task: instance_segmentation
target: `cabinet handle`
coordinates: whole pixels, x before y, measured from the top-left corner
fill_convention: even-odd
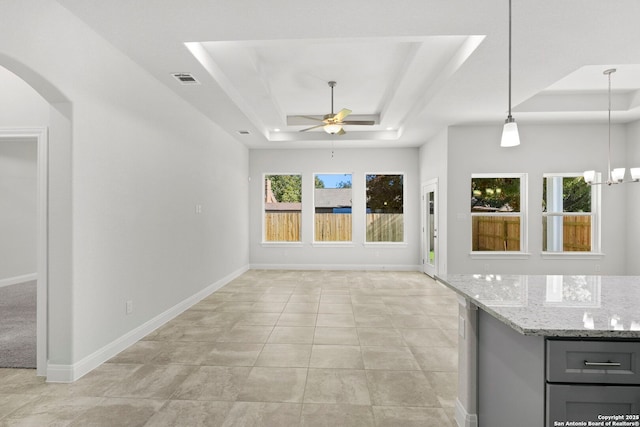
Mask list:
[[[613,362],[609,361],[605,362],[590,362],[585,360],[584,363],[585,366],[589,366],[610,367],[620,367],[622,363],[618,362]]]

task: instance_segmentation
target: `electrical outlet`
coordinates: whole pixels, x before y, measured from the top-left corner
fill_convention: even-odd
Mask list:
[[[132,314],[133,310],[133,301],[131,300],[127,300],[126,303],[126,313],[127,315]]]

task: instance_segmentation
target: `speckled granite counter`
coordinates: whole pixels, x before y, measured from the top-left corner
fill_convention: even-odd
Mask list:
[[[535,275],[494,275],[450,274],[437,276],[437,280],[463,296],[475,305],[522,334],[552,337],[581,337],[640,338],[640,276],[596,276],[574,275],[555,276]]]

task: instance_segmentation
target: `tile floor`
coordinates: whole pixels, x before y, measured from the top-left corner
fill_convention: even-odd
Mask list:
[[[419,272],[281,271],[251,270],[73,384],[47,384],[31,370],[0,369],[0,426],[328,426],[335,427],[358,426],[454,426],[453,413],[457,380],[457,302],[453,293]]]

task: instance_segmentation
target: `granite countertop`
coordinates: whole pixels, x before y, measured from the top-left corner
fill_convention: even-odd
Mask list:
[[[591,337],[640,338],[640,276],[553,275],[507,275],[485,274],[447,274],[437,276],[436,279],[477,306],[524,335],[535,335],[565,337]]]

